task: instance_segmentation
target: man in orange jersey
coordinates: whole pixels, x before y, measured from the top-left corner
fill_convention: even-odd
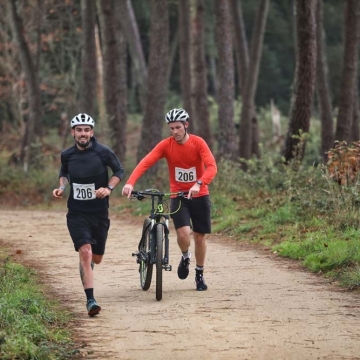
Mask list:
[[[136,166],[122,190],[122,194],[130,198],[136,182],[148,169],[161,159],[165,158],[168,164],[171,192],[188,192],[187,199],[171,198],[170,209],[177,235],[177,239],[182,255],[178,270],[178,277],[184,280],[188,277],[191,254],[189,250],[190,245],[191,223],[195,246],[196,272],[195,279],[197,291],[203,291],[208,289],[203,276],[206,253],[206,234],[211,233],[211,222],[210,211],[211,205],[208,186],[216,175],[217,169],[215,158],[205,141],[200,137],[188,133],[187,129],[189,125],[189,116],[187,112],[181,109],[173,109],[166,114],[165,120],[169,127],[171,136],[158,143]],[[179,207],[180,200],[181,204],[180,210],[176,211]]]

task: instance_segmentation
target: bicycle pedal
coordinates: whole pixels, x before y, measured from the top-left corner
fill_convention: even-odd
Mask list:
[[[165,271],[172,271],[172,266],[170,265],[165,265],[164,268]]]
[[[140,253],[138,252],[134,253],[132,253],[132,256],[136,256]]]

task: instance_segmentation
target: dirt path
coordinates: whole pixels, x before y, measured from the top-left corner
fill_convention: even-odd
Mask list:
[[[270,254],[247,249],[231,241],[211,236],[208,247],[208,261],[205,275],[210,289],[206,292],[195,292],[193,263],[189,278],[184,281],[178,280],[176,270],[180,255],[173,235],[169,255],[174,271],[164,273],[163,300],[158,303],[155,299],[154,282],[147,292],[141,291],[135,258],[130,255],[136,249],[139,238],[139,228],[133,224],[124,224],[111,213],[112,220],[107,249],[103,263],[95,268],[95,295],[103,309],[99,317],[89,318],[85,311],[84,295],[78,274],[78,260],[67,231],[64,212],[46,211],[1,211],[0,212],[0,241],[9,245],[12,251],[20,250],[23,261],[32,261],[58,294],[75,314],[79,326],[76,330],[88,345],[83,351],[89,359],[171,359],[296,359],[360,359],[360,307],[359,294],[337,291],[323,280],[301,271],[292,269],[289,261],[275,261]]]

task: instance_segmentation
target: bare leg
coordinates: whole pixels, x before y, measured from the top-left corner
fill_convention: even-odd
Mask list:
[[[191,231],[189,226],[185,226],[180,228],[179,227],[176,231],[177,235],[177,241],[180,249],[182,253],[187,252],[190,246],[190,233]]]
[[[103,256],[103,255],[92,254],[92,262],[96,264],[100,264],[102,260]]]
[[[195,246],[195,251],[196,265],[200,266],[204,266],[205,264],[206,253],[207,247],[206,239],[206,235],[194,232],[193,234],[194,238]]]
[[[82,283],[84,287],[84,289],[93,288],[93,273],[91,267],[92,255],[91,244],[87,244],[82,246],[79,250],[79,255],[80,265],[79,263],[80,271],[80,275]]]
[[[84,289],[91,288],[93,287],[93,269],[94,263],[96,264],[100,264],[102,260],[103,256],[103,255],[92,254],[91,251],[91,245],[85,245],[79,249],[79,260],[80,258],[79,268],[81,280],[84,287]],[[88,261],[90,257],[90,272],[89,270]],[[90,254],[89,256],[89,252],[90,250]]]

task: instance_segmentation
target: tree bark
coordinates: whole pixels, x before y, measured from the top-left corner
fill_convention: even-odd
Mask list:
[[[100,12],[99,10],[102,38],[104,77],[104,91],[106,112],[111,134],[112,142],[112,146],[115,153],[119,158],[125,158],[124,124],[126,124],[126,111],[124,115],[124,105],[126,93],[123,88],[124,78],[121,78],[119,71],[126,61],[126,56],[124,60],[124,51],[122,47],[119,47],[119,42],[123,41],[122,35],[118,31],[116,16],[115,5],[115,0],[100,0]],[[122,50],[121,57],[118,49]],[[120,37],[115,36],[120,35]]]
[[[301,161],[304,154],[306,142],[301,137],[301,133],[308,133],[310,125],[311,110],[314,90],[315,86],[316,56],[316,21],[315,17],[316,5],[316,0],[296,0],[296,31],[297,41],[296,48],[297,50],[296,69],[293,90],[293,97],[290,111],[288,131],[282,153],[286,163],[290,163],[291,160],[295,159]]]
[[[180,66],[180,76],[183,106],[188,113],[190,118],[190,122],[194,121],[192,117],[191,90],[191,49],[190,14],[190,0],[183,0],[178,2],[179,10],[179,44]]]
[[[115,16],[115,33],[118,57],[117,66],[117,73],[118,77],[117,86],[118,91],[117,106],[118,121],[117,124],[117,134],[114,133],[112,138],[114,146],[114,150],[120,159],[123,165],[125,165],[126,153],[127,148],[126,145],[127,113],[127,106],[128,102],[127,93],[127,44],[125,32],[125,28],[121,19],[119,16]],[[119,6],[121,2],[114,0],[115,8],[114,14],[119,14],[120,10]]]
[[[345,0],[345,41],[343,67],[342,73],[340,93],[339,110],[338,114],[335,139],[339,141],[351,141],[351,126],[353,115],[353,105],[355,90],[355,82],[357,78],[357,67],[359,44],[359,29],[360,1],[356,0]]]
[[[218,157],[226,159],[236,160],[237,156],[236,131],[234,121],[234,67],[233,56],[232,35],[231,22],[230,5],[228,0],[215,1],[216,27],[216,38],[218,53],[218,88],[217,92],[218,112]]]
[[[334,126],[332,116],[332,110],[330,92],[327,73],[327,62],[325,52],[325,34],[323,22],[323,0],[318,0],[316,12],[317,25],[316,28],[317,56],[317,69],[316,73],[317,89],[320,110],[321,130],[321,154],[324,161],[328,160],[326,152],[330,150],[333,146],[334,140]]]
[[[151,0],[150,41],[150,47],[148,71],[148,86],[146,106],[142,124],[141,139],[138,149],[137,156],[138,162],[161,140],[162,136],[161,130],[163,126],[164,118],[164,110],[166,98],[166,91],[167,87],[164,85],[166,81],[166,70],[168,65],[169,47],[168,5],[166,0]],[[151,175],[156,174],[157,166],[147,172]]]
[[[234,31],[234,46],[237,62],[238,76],[238,80],[240,93],[242,92],[245,82],[247,71],[249,68],[249,54],[248,45],[244,22],[243,18],[242,9],[241,3],[237,0],[230,0],[231,8],[232,20]]]
[[[353,118],[352,123],[351,138],[350,140],[354,142],[359,141],[360,137],[359,122],[359,91],[357,82],[356,81],[355,88],[354,100],[353,109]]]
[[[207,143],[210,148],[212,148],[213,144],[210,125],[210,120],[208,107],[207,90],[207,78],[204,45],[204,0],[194,0],[192,1],[194,15],[192,19],[191,29],[192,31],[191,53],[192,57],[192,73],[191,77],[192,81],[192,117],[193,119],[190,124],[193,128],[193,132],[202,137]]]
[[[244,98],[243,91],[245,91],[245,83],[249,68],[249,61],[250,63],[248,44],[243,17],[242,8],[240,0],[230,0],[234,35],[236,67],[238,74],[238,86],[242,101]],[[260,142],[259,129],[257,119],[255,99],[253,101],[251,113],[251,154],[260,157],[259,140]]]
[[[104,94],[104,75],[103,68],[104,70],[103,60],[103,56],[100,41],[100,30],[98,25],[96,25],[95,28],[96,59],[97,70],[96,79],[96,95],[98,110],[98,117],[96,125],[96,131],[98,135],[106,131],[107,127],[106,110]],[[100,2],[101,1],[97,0],[98,8],[100,8]]]
[[[82,26],[82,81],[81,85],[80,112],[85,112],[94,117],[94,101],[96,98],[96,81],[97,75],[95,33],[96,2],[94,1],[81,0]]]
[[[167,78],[166,83],[167,87],[169,86],[170,82],[170,78],[174,67],[175,59],[179,45],[179,29],[177,29],[174,35],[170,45],[169,58],[167,71],[166,80]]]
[[[257,14],[255,24],[251,45],[250,58],[250,62],[247,76],[246,77],[244,89],[242,93],[243,100],[239,131],[239,157],[247,160],[251,158],[252,148],[252,121],[254,118],[254,111],[255,95],[257,86],[259,69],[262,50],[264,33],[270,0],[261,0]],[[243,168],[246,169],[246,165],[243,164]]]
[[[14,39],[19,50],[19,54],[21,66],[24,73],[26,83],[27,95],[29,103],[29,112],[22,141],[22,147],[20,153],[20,160],[23,165],[24,171],[27,172],[31,161],[31,147],[35,140],[35,125],[42,117],[41,98],[38,72],[32,58],[29,47],[24,37],[24,32],[22,22],[22,20],[18,14],[15,1],[9,0],[8,2],[11,25]]]
[[[139,30],[132,5],[131,0],[118,0],[119,4],[115,5],[119,8],[118,14],[121,15],[121,20],[123,28],[129,47],[131,58],[132,63],[135,69],[136,78],[139,89],[139,101],[142,112],[145,110],[146,102],[146,96],[148,76],[148,71],[144,53],[143,50]]]

